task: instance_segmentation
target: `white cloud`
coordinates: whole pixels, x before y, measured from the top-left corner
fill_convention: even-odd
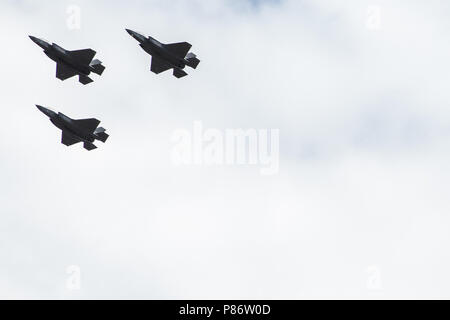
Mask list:
[[[0,131],[0,298],[334,298],[449,297],[448,256],[449,201],[446,196],[449,176],[448,127],[448,18],[438,2],[402,1],[288,1],[251,6],[234,1],[118,1],[80,1],[73,2],[27,1],[2,3],[0,13],[0,36],[9,43],[0,53],[0,57],[6,63],[1,76],[3,121]],[[172,167],[170,160],[170,136],[178,128],[191,128],[195,119],[212,128],[280,128],[280,175],[266,177],[252,167]],[[54,65],[26,35],[30,34],[49,39],[69,49],[92,47],[108,69],[85,88],[72,79],[62,82],[54,78]],[[126,27],[144,32],[166,42],[189,41],[202,62],[197,70],[187,70],[189,76],[178,81],[168,73],[157,76],[149,71],[150,59],[125,31]],[[111,135],[108,142],[89,154],[79,146],[67,148],[59,144],[59,133],[33,105],[37,103],[55,108],[73,117],[98,117]],[[79,264],[82,271],[82,291],[66,291],[66,267]],[[70,3],[81,6],[81,30],[66,29],[66,8]],[[382,289],[376,292],[367,289],[367,267],[377,266],[381,269]],[[367,5],[380,5],[381,30],[366,29]]]

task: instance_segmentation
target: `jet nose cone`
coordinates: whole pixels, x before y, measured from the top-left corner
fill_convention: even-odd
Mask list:
[[[43,111],[47,109],[39,105],[36,105],[36,106],[41,112],[45,112]]]
[[[146,37],[141,34],[135,31],[128,29],[125,30],[133,37],[133,38],[142,43],[142,42],[146,41]]]
[[[50,117],[54,116],[56,113],[51,110],[39,105],[36,105],[37,108],[43,113],[47,116]]]
[[[30,39],[39,46],[44,49],[48,48],[49,44],[45,41],[36,37],[32,36],[29,36]]]

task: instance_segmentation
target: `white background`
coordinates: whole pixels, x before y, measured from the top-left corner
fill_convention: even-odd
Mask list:
[[[59,1],[3,0],[0,5],[0,91],[1,124],[0,129],[0,298],[144,298],[148,299],[333,298],[450,298],[450,290],[449,143],[450,129],[449,94],[450,4],[440,1],[311,1],[180,0],[174,1]],[[278,175],[261,176],[256,166],[172,166],[170,135],[178,128],[190,129],[197,119],[207,128],[280,129],[280,170]],[[102,77],[92,75],[95,82],[83,87],[75,78],[62,82],[55,78],[55,66],[27,36],[43,37],[70,50],[92,47],[107,68]],[[169,72],[158,75],[149,72],[150,58],[126,32],[127,27],[166,42],[188,41],[202,62],[183,79],[175,79]],[[68,148],[60,144],[60,132],[33,106],[37,104],[56,109],[74,118],[97,117],[112,137],[95,151],[87,152],[79,145]],[[67,8],[74,3],[81,9],[81,28],[73,31],[67,27]],[[67,267],[73,265],[81,267],[81,289],[69,290]]]

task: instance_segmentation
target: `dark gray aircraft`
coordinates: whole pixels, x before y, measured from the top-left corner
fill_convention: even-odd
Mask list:
[[[36,105],[39,110],[49,117],[51,122],[57,127],[62,130],[62,144],[69,146],[80,142],[84,142],[84,148],[90,151],[97,148],[93,143],[96,139],[104,142],[108,139],[109,135],[105,133],[106,129],[99,127],[100,121],[96,119],[87,119],[75,120],[68,117],[61,113],[57,113],[42,106]]]
[[[105,68],[102,64],[102,62],[97,59],[93,60],[96,53],[93,49],[88,49],[72,51],[66,50],[55,43],[51,44],[41,39],[31,36],[29,36],[31,40],[44,49],[44,53],[51,59],[57,63],[56,77],[62,81],[77,75],[79,76],[79,81],[84,85],[94,81],[88,77],[91,72],[101,75]]]
[[[188,53],[192,45],[186,42],[168,44],[164,44],[151,37],[146,37],[132,30],[126,29],[127,32],[140,43],[140,45],[146,52],[152,56],[151,71],[157,74],[170,69],[173,69],[173,75],[178,78],[184,77],[188,74],[182,70],[186,65],[195,69],[201,61],[192,53]]]

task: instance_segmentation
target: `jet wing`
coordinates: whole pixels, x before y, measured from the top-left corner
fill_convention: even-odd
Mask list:
[[[65,146],[70,146],[79,142],[81,142],[82,141],[70,133],[66,131],[63,131],[62,134],[62,144],[67,145]]]
[[[74,76],[78,74],[78,72],[74,69],[67,65],[65,64],[59,63],[57,64],[56,77],[61,80],[65,80]]]
[[[90,49],[83,49],[85,50],[81,50],[69,51],[69,55],[75,60],[80,63],[85,65],[89,65],[93,59],[96,54],[96,53],[94,50]]]
[[[77,126],[81,127],[92,133],[93,132],[95,131],[100,123],[100,121],[92,118],[93,119],[86,119],[74,120]]]
[[[170,64],[160,58],[153,56],[152,58],[151,67],[151,71],[157,74],[170,69],[173,67]]]
[[[187,54],[192,46],[192,45],[186,42],[182,42],[180,43],[166,44],[165,46],[167,50],[176,55],[177,57],[184,58]]]

